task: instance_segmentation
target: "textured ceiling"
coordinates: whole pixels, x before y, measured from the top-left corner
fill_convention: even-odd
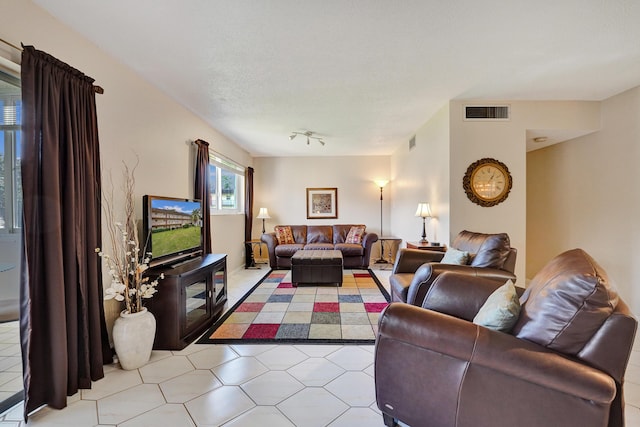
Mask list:
[[[37,4],[130,67],[255,156],[388,155],[405,142],[437,111],[452,99],[557,100],[601,100],[640,84],[640,2],[635,0],[513,0],[400,0],[223,0],[34,0]],[[291,131],[316,131],[326,142],[325,147],[301,137],[289,141]]]

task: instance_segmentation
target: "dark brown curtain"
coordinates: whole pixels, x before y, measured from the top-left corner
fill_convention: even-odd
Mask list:
[[[245,241],[252,240],[253,209],[254,189],[253,179],[254,173],[254,169],[248,166],[245,173]]]
[[[203,248],[205,254],[212,253],[211,233],[210,210],[210,197],[209,174],[209,144],[205,141],[199,139],[195,141],[197,147],[195,173],[195,186],[194,193],[196,199],[200,199],[203,203],[203,229],[204,237]]]
[[[24,121],[21,159],[22,165],[24,250],[21,268],[21,302],[20,321],[25,401],[25,420],[30,412],[45,404],[58,409],[66,407],[66,397],[76,393],[79,388],[91,388],[91,382],[104,377],[102,364],[112,362],[104,315],[102,277],[99,258],[94,249],[101,246],[101,200],[100,162],[95,97],[92,79],[53,57],[26,45],[22,55],[22,92]]]

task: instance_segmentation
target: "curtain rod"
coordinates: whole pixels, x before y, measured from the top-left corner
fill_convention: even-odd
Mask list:
[[[23,51],[23,49],[1,38],[0,37],[0,42],[1,42],[8,46],[21,52]],[[103,94],[104,93],[104,89],[100,86],[96,85],[93,85],[94,92],[99,94]]]

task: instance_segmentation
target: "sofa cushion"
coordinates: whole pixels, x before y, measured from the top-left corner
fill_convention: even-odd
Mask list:
[[[308,226],[307,229],[306,244],[314,243],[333,243],[333,230],[331,226],[320,225],[322,226]]]
[[[279,245],[288,244],[294,244],[295,242],[292,231],[290,226],[276,226],[275,229],[276,237],[278,241]]]
[[[469,265],[482,268],[494,268],[501,269],[508,257],[510,248],[510,241],[507,233],[489,234],[479,233],[462,230],[456,237],[451,246],[460,250],[469,252],[470,256],[470,260]]]
[[[305,251],[306,250],[333,250],[335,246],[331,243],[309,243],[304,246]]]
[[[611,314],[618,303],[618,295],[616,289],[609,281],[606,273],[587,253],[580,249],[573,249],[559,255],[553,259],[538,272],[520,299],[522,307],[520,317],[512,332],[515,336],[532,341],[554,350],[572,355],[577,354]]]
[[[443,264],[466,265],[468,261],[469,257],[469,253],[466,251],[461,251],[457,249],[449,247],[446,251],[444,256],[439,263]]]
[[[364,252],[364,247],[360,244],[339,243],[335,245],[335,249],[341,251],[344,256],[363,256]]]
[[[276,246],[274,252],[276,256],[281,257],[291,257],[296,252],[304,248],[304,245],[295,243],[296,244],[288,244],[280,245]]]
[[[349,231],[349,232],[346,237],[345,242],[345,243],[356,244],[361,244],[362,242],[362,238],[364,234],[365,230],[365,226],[352,226]]]
[[[334,237],[333,244],[341,243],[345,243],[348,235],[352,227],[363,227],[366,231],[366,226],[362,224],[337,224],[333,226],[333,239]]]
[[[473,323],[491,329],[504,332],[510,331],[517,321],[520,313],[520,307],[519,298],[512,280],[507,280],[507,282],[492,293],[487,299],[473,319]]]

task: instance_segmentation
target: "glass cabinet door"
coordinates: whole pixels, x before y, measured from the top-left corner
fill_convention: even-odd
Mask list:
[[[200,323],[203,318],[208,316],[207,301],[207,294],[208,292],[206,280],[201,280],[186,286],[185,291],[186,317],[185,330],[190,331],[191,327]]]
[[[223,266],[223,268],[219,270],[214,273],[214,288],[216,302],[226,298],[226,294],[225,290],[226,286],[225,280],[226,281],[226,273]]]

